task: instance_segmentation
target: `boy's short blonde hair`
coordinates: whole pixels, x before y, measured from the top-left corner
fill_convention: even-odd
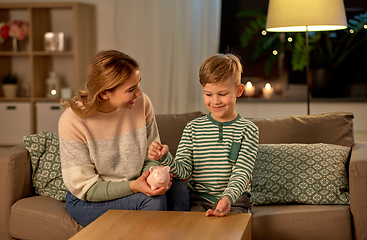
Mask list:
[[[241,80],[242,66],[239,58],[233,54],[228,53],[224,54],[219,53],[214,55],[210,57],[204,61],[200,68],[199,75],[199,80],[201,85],[204,86],[208,83],[218,83],[222,81],[225,81],[229,79],[233,81],[237,85],[241,84]]]

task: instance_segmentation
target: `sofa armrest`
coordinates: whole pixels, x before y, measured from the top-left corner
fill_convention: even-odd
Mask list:
[[[10,210],[12,205],[18,200],[32,195],[33,193],[31,178],[31,169],[29,153],[22,144],[17,146],[0,150],[0,191],[1,195],[0,200],[0,239],[9,239],[9,230]]]
[[[363,239],[367,239],[367,200],[366,202],[367,196],[367,142],[358,142],[353,146],[349,170],[350,200],[350,207],[353,219],[353,223],[354,239],[358,240]]]

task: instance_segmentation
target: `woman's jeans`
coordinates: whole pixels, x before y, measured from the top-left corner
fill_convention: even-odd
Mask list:
[[[189,211],[189,196],[186,184],[182,181],[177,179],[173,179],[171,187],[164,195],[152,196],[150,197],[142,193],[136,193],[128,196],[113,200],[100,202],[95,202],[83,201],[68,192],[66,198],[66,209],[70,216],[81,225],[85,227],[86,226],[110,209],[125,210],[133,210],[168,211]]]

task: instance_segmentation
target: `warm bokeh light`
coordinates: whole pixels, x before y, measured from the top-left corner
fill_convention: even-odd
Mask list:
[[[266,83],[265,88],[266,90],[270,90],[271,88],[271,87],[270,83]]]
[[[252,88],[252,84],[249,80],[246,84],[247,89],[248,88]]]

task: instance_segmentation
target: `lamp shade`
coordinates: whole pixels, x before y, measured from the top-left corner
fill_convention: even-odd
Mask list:
[[[311,31],[319,31],[338,30],[347,28],[347,22],[343,0],[269,0],[267,17],[266,30],[270,32],[305,32],[306,30]]]

